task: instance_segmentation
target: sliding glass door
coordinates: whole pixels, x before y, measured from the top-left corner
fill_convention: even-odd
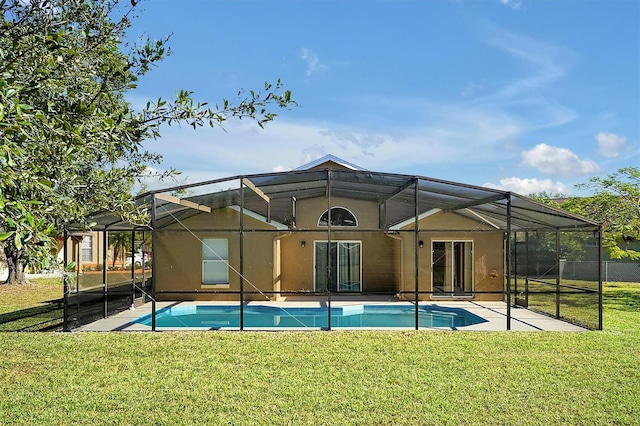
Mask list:
[[[432,278],[434,297],[448,297],[471,296],[473,289],[473,241],[432,241],[432,256],[433,276]]]
[[[331,242],[330,247],[326,241],[316,241],[314,245],[315,287],[315,291],[326,291],[327,289],[334,292],[360,292],[362,280],[361,261],[361,242],[357,241],[337,241]]]

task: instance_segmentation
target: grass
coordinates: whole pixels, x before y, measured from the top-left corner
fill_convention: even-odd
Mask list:
[[[560,318],[567,321],[593,329],[597,329],[599,325],[598,318],[598,294],[589,291],[598,290],[598,281],[572,280],[563,279],[561,283],[560,306]],[[528,304],[529,309],[552,316],[556,315],[556,287],[555,278],[540,280],[530,280],[528,287],[529,291]],[[522,300],[525,296],[522,292],[525,288],[525,283],[523,278],[519,276],[517,288],[512,288],[517,297]]]
[[[557,332],[530,332],[362,331],[253,333],[249,332],[77,333],[0,333],[0,424],[324,424],[637,424],[640,417],[640,284],[614,284],[605,287],[605,331],[577,333]],[[39,299],[34,293],[41,292],[45,301],[52,287],[44,284],[11,303],[22,310]],[[0,314],[14,308],[5,306],[5,293],[0,293]]]
[[[58,329],[62,323],[63,309],[61,301],[62,291],[60,278],[37,279],[29,285],[0,285],[0,331],[44,331]]]

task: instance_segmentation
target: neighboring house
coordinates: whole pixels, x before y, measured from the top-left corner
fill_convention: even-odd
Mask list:
[[[69,234],[67,242],[68,263],[74,262],[76,266],[79,270],[94,269],[102,264],[102,256],[101,251],[103,234],[98,232],[74,232]],[[0,258],[0,283],[6,281],[9,273],[6,260]],[[63,237],[56,240],[57,261],[62,263],[64,259],[63,246]],[[38,271],[28,270],[27,273],[47,273],[52,271]]]
[[[564,231],[593,233],[598,230],[597,224],[513,193],[417,176],[371,172],[333,156],[326,157],[289,172],[239,176],[149,193],[139,196],[139,202],[147,206],[152,218],[154,263],[154,292],[158,300],[265,300],[317,292],[342,295],[373,294],[395,295],[403,299],[438,300],[468,299],[483,300],[504,300],[505,282],[511,279],[507,247],[515,232],[544,230],[549,232]],[[113,231],[140,229],[119,220],[109,212],[101,212],[93,217],[98,229]],[[177,189],[188,189],[189,196],[182,199],[166,194]]]
[[[101,269],[104,255],[103,254],[104,247],[103,243],[105,236],[104,232],[94,231],[84,231],[82,232],[69,232],[67,239],[67,263],[75,263],[77,270],[83,271]],[[131,252],[127,251],[119,254],[114,262],[114,248],[110,244],[106,249],[106,258],[109,269],[113,266],[120,268],[131,268],[132,260]],[[138,269],[143,263],[143,256],[146,263],[150,260],[150,254],[138,251],[133,253],[133,262]],[[56,241],[57,249],[57,259],[61,264],[64,260],[63,239],[61,235]]]
[[[94,269],[102,264],[103,258],[102,250],[104,234],[100,232],[90,231],[92,232],[69,232],[67,242],[67,260],[69,263],[74,262],[78,270],[83,270]],[[59,262],[63,262],[63,239],[62,237],[57,240],[57,245],[58,251],[57,258]],[[108,259],[111,259],[111,255],[108,252]]]

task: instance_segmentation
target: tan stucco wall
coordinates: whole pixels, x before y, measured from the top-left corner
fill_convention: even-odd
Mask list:
[[[419,229],[426,229],[419,232],[419,241],[423,241],[423,247],[418,249],[419,255],[419,291],[431,291],[432,280],[431,249],[432,240],[444,240],[473,241],[474,269],[474,280],[473,287],[474,291],[502,291],[504,280],[504,265],[503,232],[495,229],[489,225],[478,222],[454,213],[439,213],[419,220]],[[402,291],[415,291],[415,276],[413,272],[415,268],[414,250],[415,244],[414,233],[401,233],[404,254],[408,253],[403,262],[403,272]],[[475,295],[474,300],[502,300],[502,295]],[[404,231],[413,230],[414,224],[405,226]],[[419,296],[423,300],[432,299],[429,294]],[[406,295],[408,299],[413,295]]]
[[[256,291],[255,286],[261,291],[314,290],[314,241],[327,241],[327,227],[317,227],[318,219],[327,208],[325,197],[312,198],[297,202],[297,229],[292,232],[285,230],[275,231],[273,226],[245,215],[244,228],[257,230],[244,233],[244,260],[245,292]],[[239,274],[230,269],[228,286],[211,287],[202,285],[202,243],[197,239],[214,238],[227,238],[229,242],[229,261],[232,268],[240,272],[240,237],[237,230],[240,222],[239,212],[228,207],[199,215],[183,221],[190,232],[178,223],[157,232],[154,254],[156,261],[156,290],[161,291],[193,291],[210,290],[237,291],[241,288]],[[349,209],[358,219],[358,228],[332,227],[331,241],[362,241],[362,282],[364,292],[380,292],[413,291],[415,287],[415,254],[414,225],[410,224],[397,233],[388,235],[377,230],[379,223],[379,203],[332,197],[332,206]],[[474,242],[474,291],[501,291],[503,287],[503,233],[490,226],[454,213],[438,213],[419,220],[419,240],[423,241],[423,248],[419,248],[419,290],[430,291],[432,278],[431,255],[431,241],[436,240],[466,240]],[[203,294],[175,295],[159,295],[159,299],[214,300],[238,300],[237,295],[219,295]],[[477,300],[502,300],[502,295],[476,295]],[[265,300],[264,295],[245,295],[246,300]],[[420,297],[428,300],[431,295],[425,294]]]
[[[379,228],[379,208],[378,203],[368,201],[331,197],[331,203],[332,207],[342,207],[352,212],[356,217],[359,229],[375,229]],[[321,229],[326,232],[326,227],[318,228],[318,222],[319,218],[327,209],[327,200],[323,197],[317,197],[298,201],[296,207],[296,223],[298,228],[305,229]],[[333,227],[332,230],[336,231],[346,228]]]
[[[361,232],[362,228],[372,230],[379,228],[379,203],[366,201],[331,197],[331,207],[342,207],[352,212],[357,218],[358,228],[340,227],[332,227],[331,241],[362,241],[362,291],[374,292],[379,291],[395,291],[399,284],[398,270],[396,266],[399,258],[400,241],[392,239],[380,232]],[[310,230],[306,232],[295,232],[289,237],[282,239],[282,290],[314,290],[314,241],[327,241],[327,227],[318,227],[318,219],[327,209],[327,199],[322,197],[298,201],[296,222],[299,229]],[[306,242],[302,248],[302,241]]]
[[[394,291],[397,287],[399,281],[395,266],[397,257],[396,253],[400,248],[400,242],[391,239],[381,233],[367,233],[332,231],[332,241],[360,241],[362,250],[362,283],[363,291]],[[314,290],[314,241],[327,241],[327,232],[306,232],[304,233],[296,233],[282,240],[283,259],[282,264],[282,290]],[[304,240],[305,246],[301,247]]]
[[[229,208],[224,208],[208,213],[203,213],[183,221],[189,232],[178,223],[157,232],[154,253],[156,264],[156,291],[200,291],[205,290],[240,291],[240,234],[236,231],[224,231],[231,229],[237,229],[239,224],[239,212]],[[243,237],[244,251],[243,261],[244,291],[272,291],[274,287],[274,239],[282,235],[282,232],[245,232]],[[209,238],[226,238],[229,242],[229,284],[214,286],[202,284],[202,240]],[[203,300],[239,300],[237,295],[187,294],[158,294],[158,299]],[[270,225],[245,215],[244,220],[245,229],[274,229]],[[245,300],[266,300],[265,296],[258,294],[252,295],[246,294]]]

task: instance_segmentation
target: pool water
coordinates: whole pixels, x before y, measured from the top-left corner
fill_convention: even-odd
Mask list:
[[[415,307],[411,305],[383,305],[379,304],[369,305],[356,304],[345,306],[331,306],[331,328],[404,328],[415,328]],[[191,305],[165,308],[156,312],[156,326],[163,328],[202,328],[207,329],[236,328],[240,327],[240,305]],[[328,312],[326,307],[281,307],[261,305],[245,305],[244,310],[244,328],[328,328]],[[418,306],[419,328],[448,328],[452,329],[485,322],[486,320],[462,308],[446,307],[435,305]],[[151,325],[151,313],[133,321],[138,324]]]

